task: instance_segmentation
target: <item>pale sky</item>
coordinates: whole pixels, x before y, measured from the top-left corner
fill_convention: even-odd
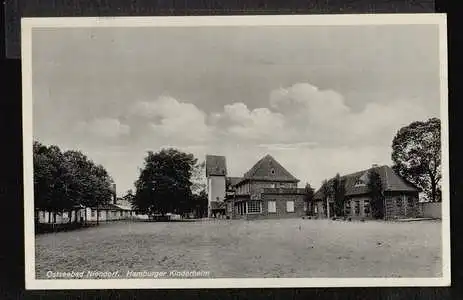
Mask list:
[[[439,116],[440,91],[439,85],[438,25],[386,25],[381,26],[347,26],[187,28],[97,28],[37,29],[33,31],[32,52],[34,119],[34,138],[48,145],[55,144],[64,149],[79,149],[107,169],[116,182],[119,196],[132,188],[147,151],[158,151],[165,146],[173,146],[193,154],[202,161],[207,154],[226,155],[229,176],[241,176],[262,156],[269,153],[304,184],[308,182],[317,189],[323,179],[367,168],[373,164],[391,164],[391,142],[397,130],[413,121]]]

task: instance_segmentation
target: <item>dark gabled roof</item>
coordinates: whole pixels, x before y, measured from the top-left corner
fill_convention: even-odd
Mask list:
[[[248,179],[259,180],[283,181],[296,182],[300,181],[291,174],[277,161],[270,155],[266,155],[255,164],[249,171],[245,173],[241,181],[250,180]]]
[[[107,203],[109,204],[104,204],[94,207],[92,207],[92,209],[107,210],[122,210],[122,208],[118,206],[111,203]]]
[[[345,175],[340,177],[341,179],[345,181],[345,195],[349,196],[366,194],[369,192],[368,187],[368,172],[374,170],[377,172],[380,177],[382,183],[382,187],[384,191],[418,192],[418,189],[411,184],[407,182],[399,176],[387,165],[377,167],[373,167],[369,169]],[[316,199],[323,199],[324,197],[323,192],[321,187],[315,194],[314,197]],[[356,185],[359,181],[365,183],[361,185]],[[329,180],[329,183],[335,179],[333,178]]]
[[[262,191],[263,194],[286,195],[284,194],[297,195],[304,195],[307,193],[306,192],[305,188],[263,188]]]
[[[226,184],[227,188],[230,188],[234,186],[240,182],[243,178],[244,177],[227,177],[226,180]]]
[[[227,174],[226,161],[225,156],[210,155],[206,155],[206,176],[226,176]]]

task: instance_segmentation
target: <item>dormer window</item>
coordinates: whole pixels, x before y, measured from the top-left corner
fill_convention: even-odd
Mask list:
[[[355,182],[355,186],[362,186],[366,184],[362,181],[362,180],[359,179]]]

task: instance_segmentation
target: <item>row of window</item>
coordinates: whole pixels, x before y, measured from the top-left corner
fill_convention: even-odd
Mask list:
[[[295,186],[294,184],[281,182],[282,183],[276,183],[262,184],[257,185],[261,187],[272,188],[294,188]],[[244,185],[238,186],[237,191],[238,194],[246,194],[250,193],[251,187],[249,183]]]
[[[268,212],[271,213],[275,213],[277,212],[276,205],[276,201],[268,201]],[[290,213],[293,212],[294,212],[294,201],[286,201],[286,212]]]
[[[401,197],[397,197],[395,201],[397,207],[402,207],[404,203],[404,199]],[[414,199],[411,197],[406,197],[405,200],[406,204],[408,204],[410,206],[414,206]]]
[[[414,204],[414,199],[411,197],[406,197],[405,199],[401,197],[397,197],[396,199],[395,197],[395,205],[399,208],[401,208],[404,204],[404,199],[409,206],[413,206]],[[369,214],[371,210],[370,208],[370,204],[369,200],[364,200],[363,205],[364,214]],[[360,215],[360,200],[355,200],[354,203],[354,214],[356,215]],[[350,201],[347,201],[346,204],[345,209],[346,207],[346,213],[349,214],[351,213],[351,206]]]
[[[364,200],[363,205],[363,214],[365,214],[365,215],[370,213],[370,204],[369,200]],[[354,203],[354,215],[360,215],[360,200],[355,200]],[[345,211],[347,215],[350,215],[352,210],[350,201],[347,201],[345,205]]]
[[[124,215],[124,211],[113,211],[112,210],[111,215],[115,217],[119,215],[119,216],[123,216]],[[96,217],[96,211],[92,210],[91,215],[92,217]],[[128,214],[129,216],[133,216],[134,212],[133,211],[129,211]],[[98,214],[99,212],[99,217],[101,217],[103,213],[103,211],[99,211]]]
[[[112,211],[111,215],[116,216],[119,214],[121,216],[125,215],[124,214],[124,211]],[[47,213],[48,212],[42,211],[41,210],[40,215],[43,218],[45,218]],[[64,218],[68,218],[69,216],[70,215],[66,212],[64,212],[62,216]],[[96,217],[96,211],[94,210],[91,211],[91,216],[94,217]],[[134,213],[133,211],[129,211],[125,214],[127,215],[127,214],[131,216],[135,214]],[[101,215],[105,212],[100,210],[99,212],[99,216],[103,216]],[[75,216],[74,212],[73,215],[74,216]]]
[[[240,203],[236,205],[235,212],[242,215],[247,213],[248,214],[261,213],[262,211],[262,201],[249,201],[246,203]],[[268,213],[276,213],[277,211],[276,205],[276,201],[267,201],[267,207]],[[286,212],[291,213],[289,212],[294,212],[294,201],[286,201]],[[231,206],[230,205],[229,210],[230,211],[231,210]]]

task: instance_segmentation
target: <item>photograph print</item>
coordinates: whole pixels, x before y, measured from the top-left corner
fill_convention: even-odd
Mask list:
[[[286,287],[412,286],[446,286],[450,284],[447,98],[447,47],[445,14],[421,15],[373,15],[83,18],[31,18],[22,20],[22,35],[26,289]]]

